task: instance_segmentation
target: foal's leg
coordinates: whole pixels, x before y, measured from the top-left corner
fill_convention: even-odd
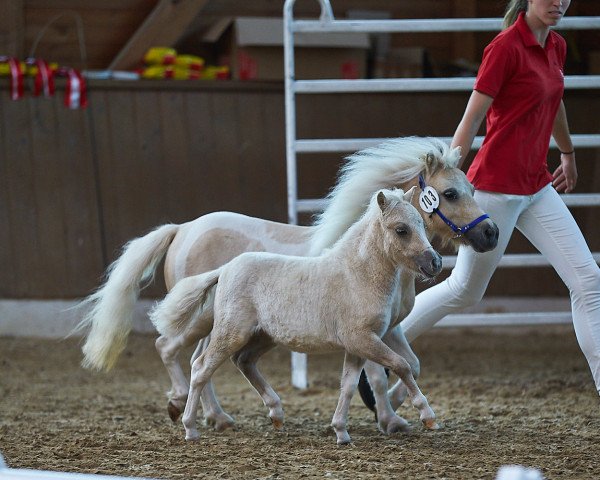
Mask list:
[[[347,427],[348,413],[352,397],[356,389],[362,368],[364,367],[365,359],[350,354],[346,351],[344,362],[341,383],[341,391],[336,409],[332,419],[331,425],[335,431],[337,439],[337,444],[341,445],[350,443],[351,439],[347,431]]]
[[[189,389],[189,384],[178,360],[178,355],[181,349],[186,347],[198,339],[184,336],[179,336],[175,338],[160,336],[156,341],[156,347],[171,379],[171,389],[168,393],[169,399],[167,409],[169,416],[173,422],[178,420],[185,407]],[[218,432],[234,426],[234,419],[223,411],[216,397],[213,386],[210,380],[201,392],[201,398],[205,421],[209,425],[213,426]],[[201,340],[192,357],[192,363],[204,349],[203,345],[208,344],[209,337]]]
[[[414,378],[417,379],[420,374],[420,363],[418,358],[412,349],[405,336],[400,326],[398,325],[387,333],[383,338],[384,342],[394,351],[404,358],[409,363]],[[391,406],[394,411],[403,403],[408,393],[407,388],[401,380],[398,380],[394,386],[388,392],[388,396]]]
[[[256,334],[252,338],[243,348],[232,357],[232,360],[240,371],[246,378],[262,399],[264,404],[269,410],[269,416],[274,427],[278,430],[283,429],[283,424],[284,414],[280,398],[268,383],[259,371],[256,364],[259,358],[273,348],[275,344],[268,336],[261,334]]]
[[[204,388],[217,368],[228,358],[241,348],[249,339],[251,335],[249,331],[245,336],[236,335],[237,332],[228,332],[221,335],[216,335],[213,331],[213,336],[206,350],[192,363],[190,387],[188,398],[182,418],[182,422],[186,431],[186,440],[194,440],[200,437],[196,426],[197,414],[202,389]]]
[[[394,412],[404,401],[408,393],[405,384],[400,380],[388,391],[388,379],[384,368],[368,360],[365,365],[365,369],[375,400],[375,404],[378,426],[383,433],[390,434],[407,429],[408,423]],[[420,362],[412,350],[401,329],[397,327],[385,333],[382,339],[386,345],[405,359],[409,363],[414,379],[418,378],[420,371]]]
[[[169,393],[169,399],[167,410],[172,421],[177,421],[183,411],[188,397],[189,385],[188,381],[177,358],[181,349],[187,347],[196,341],[201,340],[192,357],[192,363],[209,344],[214,312],[212,306],[206,308],[194,318],[184,333],[178,337],[172,338],[161,336],[157,339],[155,344],[171,380],[172,387]],[[234,426],[234,421],[221,407],[216,397],[212,383],[210,380],[201,394],[204,415],[207,424],[212,425],[218,432]]]
[[[364,335],[356,337],[345,343],[346,348],[354,354],[360,356],[367,358],[372,361],[389,368],[401,379],[406,386],[412,405],[420,411],[420,418],[426,428],[433,429],[439,428],[435,420],[435,415],[433,411],[430,407],[425,396],[421,392],[415,380],[409,363],[401,356],[396,353],[388,346],[376,335],[372,333],[365,333]]]
[[[217,399],[212,380],[209,380],[201,392],[201,402],[205,421],[207,425],[211,426],[217,431],[223,431],[229,428],[233,428],[235,424],[233,418],[224,411]],[[195,350],[190,361],[190,365],[205,351],[210,341],[210,335],[201,340]]]
[[[408,422],[404,419],[396,414],[394,409],[390,403],[387,390],[388,384],[388,380],[383,367],[371,361],[366,361],[364,368],[366,374],[375,399],[375,407],[377,418],[378,427],[381,432],[388,435],[407,430],[409,426]]]

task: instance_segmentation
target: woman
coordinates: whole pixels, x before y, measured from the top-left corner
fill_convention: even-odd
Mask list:
[[[474,138],[485,116],[487,129],[483,144],[467,174],[476,189],[475,199],[498,225],[500,232],[498,246],[494,251],[482,254],[467,248],[459,249],[456,266],[448,279],[418,295],[412,312],[401,324],[408,340],[412,341],[446,315],[479,302],[505,250],[514,229],[519,229],[554,267],[570,291],[573,321],[578,342],[588,361],[597,389],[600,394],[600,271],[575,221],[557,192],[572,192],[577,180],[575,158],[562,97],[564,87],[563,68],[566,55],[566,41],[550,29],[558,23],[568,8],[570,0],[511,0],[505,18],[505,29],[486,47],[472,94],[453,138],[452,146],[460,147],[464,157],[470,150]],[[555,139],[561,155],[561,163],[552,176],[548,170],[546,160],[551,134]]]

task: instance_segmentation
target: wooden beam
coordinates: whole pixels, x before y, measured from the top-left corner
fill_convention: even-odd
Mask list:
[[[108,70],[124,70],[136,68],[146,52],[151,46],[162,46],[171,47],[184,34],[187,27],[192,23],[199,12],[209,0],[160,0],[152,11],[135,33],[113,60]]]
[[[0,12],[4,12],[0,17],[0,51],[5,55],[13,56],[19,58],[23,58],[24,54],[24,9],[23,0],[0,0]]]

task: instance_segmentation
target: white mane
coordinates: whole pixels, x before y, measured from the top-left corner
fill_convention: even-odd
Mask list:
[[[399,188],[393,188],[389,189],[385,188],[375,190],[365,205],[363,211],[359,212],[358,217],[349,225],[347,229],[341,232],[338,238],[333,239],[333,243],[327,247],[333,247],[333,245],[344,241],[345,238],[357,237],[356,231],[362,228],[361,222],[369,223],[373,221],[373,218],[381,214],[381,210],[377,199],[377,195],[380,191],[384,193],[389,200],[393,199],[399,202],[403,201],[404,191]]]
[[[456,167],[460,158],[460,152],[458,148],[451,149],[448,144],[439,139],[430,137],[408,137],[388,140],[377,146],[365,149],[346,157],[347,162],[341,169],[337,183],[327,197],[329,201],[328,207],[316,218],[311,241],[311,254],[316,255],[332,245],[365,211],[374,192],[379,189],[399,187],[414,178],[426,168],[427,154],[433,154],[443,167]]]

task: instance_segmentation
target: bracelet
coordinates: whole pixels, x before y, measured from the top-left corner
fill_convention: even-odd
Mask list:
[[[572,150],[568,152],[564,152],[560,151],[561,155],[569,155],[574,153],[574,150]]]

